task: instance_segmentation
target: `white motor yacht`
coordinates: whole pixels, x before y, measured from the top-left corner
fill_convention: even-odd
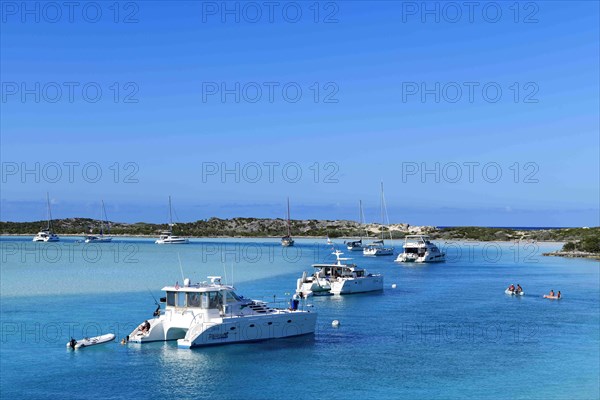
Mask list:
[[[305,272],[297,282],[297,288],[296,293],[301,294],[304,298],[311,295],[334,294],[344,294],[359,293],[383,290],[383,276],[378,274],[370,274],[365,270],[354,265],[346,262],[352,259],[340,257],[343,253],[338,250],[331,254],[336,255],[336,263],[332,264],[314,264],[315,272],[309,277]]]
[[[35,242],[57,242],[60,240],[58,235],[53,232],[52,225],[52,220],[50,204],[49,197],[49,193],[47,193],[47,227],[39,232],[35,235],[32,241]]]
[[[409,262],[422,263],[445,262],[445,253],[441,252],[439,248],[435,244],[431,242],[429,236],[425,235],[406,235],[403,247],[403,252],[398,255],[396,262]]]
[[[166,286],[162,290],[166,292],[166,297],[160,300],[166,303],[163,313],[160,308],[155,311],[155,317],[144,322],[129,335],[129,341],[137,343],[177,340],[178,347],[187,348],[223,344],[255,341],[296,336],[315,333],[317,313],[292,307],[288,309],[274,308],[261,301],[246,299],[236,294],[233,286],[221,284],[221,277],[209,276],[210,281],[191,285],[189,279],[185,279],[183,286]]]

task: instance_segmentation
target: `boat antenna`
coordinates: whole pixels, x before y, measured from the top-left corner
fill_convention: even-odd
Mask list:
[[[154,301],[157,306],[161,306],[160,305],[151,291],[147,286],[148,293],[149,292],[152,297]]]
[[[228,283],[227,276],[226,266],[225,263],[223,263],[224,273],[225,280],[226,284]]]
[[[177,253],[178,257],[179,265],[182,279],[182,283],[185,280],[183,271],[182,266],[181,260],[179,252]]]

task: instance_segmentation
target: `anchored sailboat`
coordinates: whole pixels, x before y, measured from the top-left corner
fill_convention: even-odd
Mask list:
[[[294,245],[294,241],[291,235],[290,213],[289,196],[287,199],[287,235],[281,238],[281,245],[285,247],[295,246]]]
[[[84,239],[85,243],[104,243],[112,241],[112,237],[108,235],[104,235],[105,227],[105,222],[107,229],[107,234],[110,234],[110,225],[107,218],[105,207],[103,200],[101,201],[102,207],[101,213],[100,230],[99,235],[93,235],[91,231],[89,235],[86,235]]]
[[[47,193],[47,225],[46,229],[42,229],[32,240],[34,242],[59,242],[59,236],[54,233],[52,227],[52,222],[51,210],[50,206],[49,193]]]
[[[157,244],[185,244],[189,243],[189,239],[173,235],[173,226],[176,224],[173,224],[172,213],[171,196],[169,196],[169,229],[161,232],[160,237],[154,242]]]
[[[363,249],[363,255],[370,256],[380,256],[393,255],[394,251],[394,247],[385,247],[384,240],[384,225],[385,227],[387,213],[382,182],[381,185],[381,217],[382,221],[381,226],[381,239],[373,242]],[[392,239],[391,230],[389,231],[390,237],[390,242]],[[388,223],[389,226],[389,220]]]
[[[361,235],[359,240],[346,242],[347,248],[350,251],[359,251],[363,250],[363,244],[362,229],[364,222],[364,217],[362,207],[362,202],[363,201],[359,200],[359,220]],[[368,237],[368,231],[367,233],[365,229],[365,231],[366,232]]]

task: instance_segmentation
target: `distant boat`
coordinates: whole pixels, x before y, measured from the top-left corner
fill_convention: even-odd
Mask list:
[[[162,231],[159,237],[155,242],[157,244],[188,244],[189,240],[186,238],[173,235],[173,226],[174,226],[172,218],[172,213],[171,196],[169,196],[169,229],[165,231]]]
[[[409,262],[422,263],[445,262],[445,253],[441,252],[437,246],[432,242],[430,241],[430,237],[426,235],[406,235],[403,247],[403,252],[398,255],[396,262]]]
[[[287,203],[287,235],[281,238],[281,245],[285,247],[289,247],[294,246],[294,241],[292,237],[291,236],[290,211],[289,198],[288,196]]]
[[[347,249],[350,251],[362,251],[363,247],[362,234],[361,235],[360,240],[346,242]],[[362,202],[363,201],[359,200],[359,218],[360,230],[362,233],[362,226],[364,223],[364,217],[362,207]],[[366,230],[365,231],[367,234]]]
[[[394,251],[394,247],[386,247],[384,243],[384,228],[386,219],[385,217],[387,213],[385,202],[383,187],[383,183],[381,183],[381,216],[382,220],[381,229],[381,239],[373,242],[366,246],[363,250],[363,255],[370,256],[384,256],[393,255]],[[391,230],[390,232],[390,241],[391,239]]]
[[[327,234],[327,245],[333,245],[334,243]]]
[[[60,240],[58,235],[53,232],[52,226],[52,222],[51,210],[50,206],[49,193],[47,193],[47,225],[46,229],[42,229],[32,240],[34,242],[57,242]]]
[[[110,225],[107,218],[104,202],[102,200],[101,221],[100,230],[99,235],[93,235],[91,230],[89,235],[84,236],[84,243],[102,243],[111,242],[112,240],[111,236],[104,235],[105,223],[106,221],[107,232],[109,235],[110,231]]]

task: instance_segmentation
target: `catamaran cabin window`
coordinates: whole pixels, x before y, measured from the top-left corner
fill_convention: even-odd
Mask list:
[[[201,302],[201,298],[200,293],[190,292],[192,293],[187,293],[187,306],[190,307],[200,307]]]
[[[177,292],[177,296],[176,294],[177,300],[177,307],[184,307],[186,306],[185,299],[185,292]]]
[[[167,296],[166,303],[167,306],[175,306],[175,292],[167,292]]]

